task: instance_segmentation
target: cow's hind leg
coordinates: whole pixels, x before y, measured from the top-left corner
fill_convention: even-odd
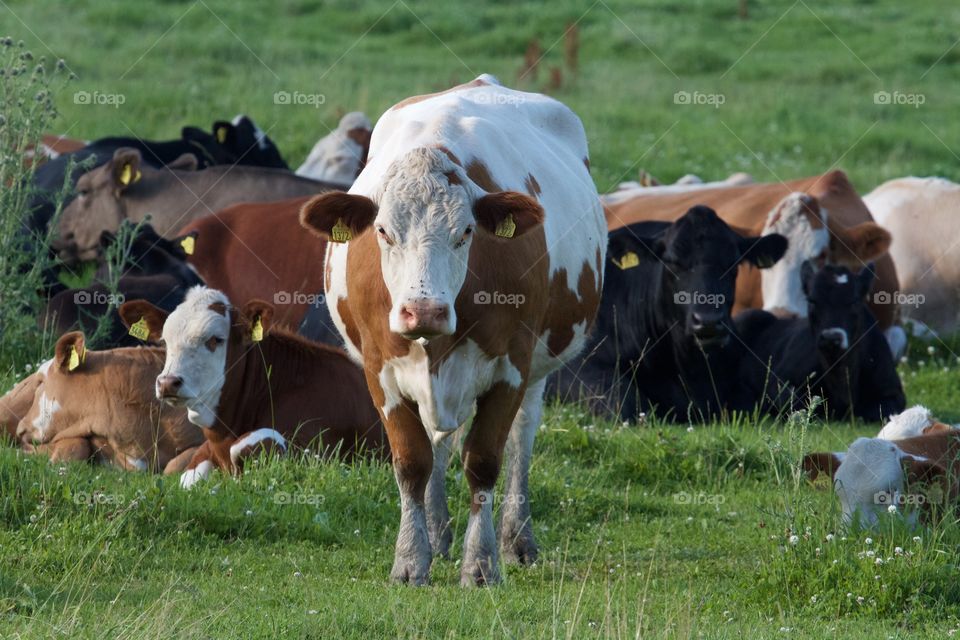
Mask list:
[[[430,479],[426,489],[426,505],[428,530],[433,556],[447,558],[452,541],[452,531],[450,525],[450,518],[445,487],[446,474],[450,453],[455,443],[456,436],[451,433],[433,444],[433,464]]]
[[[464,474],[470,486],[471,496],[470,513],[464,540],[464,553],[461,571],[461,586],[479,586],[499,583],[501,579],[496,535],[493,518],[493,494],[501,463],[505,442],[510,431],[511,422],[517,411],[521,397],[517,390],[505,383],[500,382],[478,400],[476,415],[463,447]]]
[[[529,471],[535,436],[542,417],[544,380],[527,387],[521,407],[514,419],[506,445],[507,466],[499,528],[500,548],[506,563],[529,564],[537,559],[538,551],[533,532],[530,514],[528,486]]]

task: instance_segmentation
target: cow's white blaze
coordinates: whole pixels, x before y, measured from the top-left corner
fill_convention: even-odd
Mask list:
[[[925,429],[933,425],[935,421],[930,410],[921,405],[916,405],[891,418],[878,434],[877,438],[888,440],[898,440],[923,435]]]
[[[394,162],[386,172],[377,199],[379,206],[374,224],[380,249],[382,272],[392,303],[389,316],[389,328],[396,333],[405,333],[407,329],[401,316],[402,306],[424,302],[447,307],[447,314],[442,333],[452,333],[456,326],[454,303],[466,277],[469,252],[476,224],[472,208],[477,192],[470,189],[464,172],[438,149],[419,148],[410,151]],[[459,184],[450,184],[447,173],[457,174]]]
[[[879,512],[887,510],[890,504],[900,504],[904,483],[904,472],[901,462],[906,456],[920,460],[924,458],[905,453],[890,441],[878,438],[866,438],[860,437],[851,444],[834,476],[835,490],[841,502],[844,521],[851,524],[856,516],[861,526],[870,527],[877,525]],[[917,514],[913,512],[907,515],[911,522],[915,521]]]
[[[164,325],[162,334],[166,347],[166,360],[160,376],[177,376],[183,381],[177,399],[187,407],[189,420],[198,426],[207,427],[214,423],[216,412],[225,378],[227,348],[226,344],[230,331],[230,312],[229,301],[222,292],[199,286],[190,290],[184,300],[169,316]],[[206,345],[211,338],[217,338],[223,341],[212,351]],[[226,316],[210,308],[214,303],[226,306]]]
[[[46,433],[52,424],[54,416],[61,408],[60,403],[55,399],[48,396],[46,391],[42,391],[38,401],[38,410],[37,415],[32,421],[33,430],[32,439],[37,442],[41,442],[45,441]]]
[[[345,115],[340,121],[336,129],[316,143],[307,158],[297,170],[296,174],[317,180],[321,180],[349,185],[353,182],[358,173],[363,154],[363,147],[347,135],[352,130],[372,130],[372,124],[362,112],[352,112]]]
[[[788,250],[777,263],[761,272],[761,289],[764,309],[770,311],[775,310],[805,318],[808,313],[808,303],[803,291],[801,276],[801,266],[805,261],[816,259],[827,250],[829,243],[829,233],[826,227],[827,211],[821,208],[820,212],[824,225],[820,228],[814,228],[804,210],[803,193],[795,192],[787,196],[768,214],[767,221],[761,235],[779,233],[788,239]]]

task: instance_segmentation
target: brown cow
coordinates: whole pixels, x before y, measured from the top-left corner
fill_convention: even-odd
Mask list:
[[[876,278],[873,291],[895,292],[899,287],[892,259],[886,253],[891,243],[891,235],[874,222],[868,209],[842,171],[832,171],[823,175],[780,183],[764,183],[732,187],[694,189],[689,191],[644,195],[623,199],[615,193],[605,198],[605,212],[609,230],[637,222],[652,220],[674,221],[696,204],[709,205],[731,226],[749,235],[762,233],[769,212],[786,196],[793,192],[805,192],[815,197],[827,212],[827,223],[831,238],[828,261],[858,271],[868,262],[875,261]],[[763,308],[760,270],[750,266],[742,266],[737,280],[735,313],[750,308]],[[895,323],[895,306],[874,304],[871,296],[871,308],[882,330],[890,329]]]
[[[82,332],[71,332],[61,337],[56,344],[54,358],[47,361],[0,400],[0,410],[7,433],[17,439],[27,450],[45,454],[55,460],[97,459],[130,470],[162,471],[169,473],[181,471],[202,441],[202,433],[188,422],[184,410],[165,408],[151,396],[150,385],[163,366],[164,350],[159,348],[125,348],[101,351],[87,350]]]
[[[280,327],[272,327],[273,306],[255,299],[237,310],[222,292],[204,287],[192,288],[183,303],[170,314],[143,300],[125,302],[119,312],[128,326],[141,328],[144,337],[156,342],[162,338],[166,346],[166,363],[155,381],[156,397],[174,406],[186,406],[190,421],[204,429],[206,441],[193,457],[180,481],[186,489],[207,476],[216,467],[239,475],[246,459],[260,449],[272,447],[286,448],[288,442],[302,449],[319,444],[325,449],[348,457],[358,451],[383,454],[385,441],[382,425],[364,384],[362,371],[341,351],[306,340]]]
[[[252,299],[272,300],[276,309],[274,321],[296,329],[310,305],[322,300],[318,295],[323,291],[322,268],[317,270],[317,260],[325,250],[326,241],[304,231],[299,222],[299,210],[309,197],[302,197],[277,202],[238,204],[190,223],[181,230],[181,234],[197,233],[198,237],[188,260],[209,287],[223,291],[227,298],[241,305]]]
[[[237,165],[223,166],[219,165],[200,170],[189,170],[192,156],[175,161],[175,167],[153,168],[142,162],[140,151],[132,148],[120,148],[109,162],[82,175],[77,182],[77,196],[66,206],[61,217],[54,247],[65,261],[95,259],[99,254],[101,233],[107,231],[115,233],[124,219],[139,223],[149,216],[151,224],[161,236],[172,238],[181,227],[190,221],[240,202],[269,201],[324,192],[340,187],[297,176],[288,170]]]

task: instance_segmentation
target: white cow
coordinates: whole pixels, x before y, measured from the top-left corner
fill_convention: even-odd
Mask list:
[[[372,127],[370,120],[362,112],[351,112],[342,117],[336,129],[331,132],[316,143],[305,161],[296,171],[298,175],[316,180],[337,183],[347,186],[351,185],[360,172],[367,158]]]

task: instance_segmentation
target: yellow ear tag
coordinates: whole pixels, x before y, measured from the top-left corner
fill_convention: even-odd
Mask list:
[[[128,334],[142,341],[147,341],[150,332],[144,317],[141,317],[138,321],[130,326]]]
[[[614,264],[622,270],[633,268],[638,266],[640,262],[637,254],[633,252],[628,252],[623,255],[619,261],[613,260]]]
[[[186,255],[193,255],[195,248],[195,238],[192,236],[187,236],[182,239],[180,243]]]
[[[259,342],[263,340],[263,328],[261,320],[259,316],[257,316],[251,331],[251,338],[253,342]]]
[[[334,242],[343,243],[350,241],[352,238],[352,233],[349,227],[343,223],[342,219],[338,219],[337,223],[333,227],[331,231],[331,238]]]
[[[68,371],[72,371],[79,367],[81,363],[81,358],[77,351],[76,346],[71,346],[71,352],[69,357],[68,366]]]
[[[227,127],[219,127],[216,131],[216,138],[219,143],[224,144],[226,140],[227,136]]]
[[[511,238],[514,236],[516,229],[516,224],[511,213],[508,216],[498,224],[495,230],[495,235],[504,238]]]

